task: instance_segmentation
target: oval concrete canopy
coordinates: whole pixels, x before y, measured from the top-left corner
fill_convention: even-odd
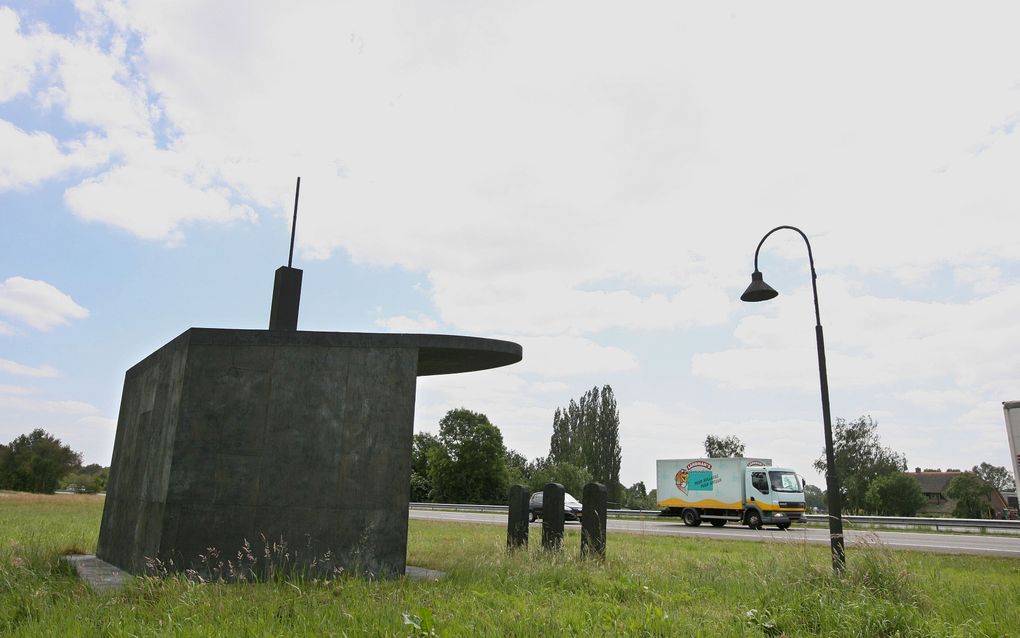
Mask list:
[[[406,337],[413,337],[419,339],[418,376],[438,375],[482,370],[505,366],[521,361],[522,357],[522,347],[517,343],[494,339],[449,335],[399,335]]]
[[[193,345],[211,344],[222,345],[349,347],[358,348],[414,348],[418,350],[417,376],[425,376],[469,372],[501,367],[522,361],[522,347],[515,342],[485,338],[454,335],[340,332],[191,328],[177,338],[188,338]]]

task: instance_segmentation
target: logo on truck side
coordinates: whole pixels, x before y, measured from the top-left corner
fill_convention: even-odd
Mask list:
[[[711,491],[713,488],[713,480],[712,465],[704,460],[697,460],[688,464],[687,467],[678,471],[675,476],[675,484],[679,491],[686,495],[691,491]],[[695,468],[703,468],[703,470],[695,470]]]

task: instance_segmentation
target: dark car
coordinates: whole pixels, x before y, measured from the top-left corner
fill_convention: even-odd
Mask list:
[[[576,500],[573,496],[568,493],[564,493],[564,516],[565,520],[580,520],[582,513],[582,504]],[[529,504],[529,511],[531,518],[531,522],[535,522],[537,519],[542,517],[542,510],[544,493],[540,491],[532,494]]]

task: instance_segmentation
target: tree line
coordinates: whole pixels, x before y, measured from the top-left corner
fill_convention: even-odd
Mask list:
[[[845,512],[897,516],[913,516],[928,503],[918,480],[907,472],[908,464],[904,455],[882,445],[877,433],[878,423],[869,416],[862,416],[853,421],[837,419],[833,426],[835,473],[840,483],[840,490]],[[953,516],[960,518],[987,518],[991,516],[989,498],[994,490],[1010,489],[1009,472],[1005,469],[984,462],[953,478],[947,486],[946,496],[955,501]],[[816,470],[824,474],[827,467],[824,455],[813,463]]]
[[[35,429],[30,433],[19,436],[6,445],[0,445],[0,489],[39,493],[51,493],[61,488],[71,488],[76,491],[93,493],[104,490],[109,477],[109,468],[96,464],[82,465],[82,456],[43,429]]]
[[[620,419],[618,406],[611,386],[605,385],[588,390],[578,399],[571,399],[566,407],[557,408],[553,414],[549,454],[529,460],[518,451],[506,447],[499,429],[483,414],[462,408],[449,411],[440,421],[438,435],[419,433],[414,435],[411,468],[411,500],[418,502],[505,503],[510,485],[523,484],[533,491],[541,491],[548,482],[561,483],[567,492],[580,499],[585,484],[595,480],[606,485],[610,501],[619,507],[650,508],[655,506],[654,489],[650,495],[642,481],[627,488],[620,483],[619,476],[622,453],[619,438]]]
[[[843,513],[894,516],[915,516],[928,502],[918,480],[907,472],[907,460],[904,455],[882,445],[877,432],[878,423],[869,416],[862,416],[852,422],[838,417],[833,425],[833,446],[836,477],[839,483]],[[955,501],[953,516],[960,518],[988,518],[990,513],[989,497],[993,490],[1006,491],[1015,489],[1007,468],[983,462],[971,470],[954,477],[947,487],[946,496]],[[736,436],[720,437],[708,434],[704,444],[706,453],[710,458],[743,457],[745,447]],[[827,511],[826,493],[816,486],[806,485],[805,494],[808,507]],[[821,457],[814,461],[813,468],[825,475],[827,466],[823,449]]]
[[[621,508],[650,509],[657,507],[655,489],[649,491],[642,481],[625,488],[619,480],[622,451],[619,439],[620,415],[611,386],[592,389],[553,413],[549,454],[529,461],[524,455],[505,446],[501,432],[484,414],[463,408],[451,410],[439,421],[439,434],[421,433],[414,435],[411,462],[411,501],[471,503],[505,503],[510,485],[522,484],[537,492],[550,482],[563,484],[566,491],[580,498],[585,484],[594,480],[606,485],[611,503]],[[834,459],[844,512],[897,516],[914,516],[928,502],[916,478],[907,472],[907,457],[880,443],[877,421],[866,415],[850,422],[838,417],[833,425]],[[45,493],[67,488],[83,492],[104,491],[109,477],[109,468],[94,464],[82,466],[82,456],[43,429],[36,429],[0,447],[0,489]],[[945,494],[956,502],[953,517],[981,518],[990,516],[989,497],[992,492],[1015,489],[1008,469],[984,462],[953,478]],[[746,448],[738,437],[708,435],[703,443],[707,457],[743,457]],[[828,509],[825,491],[807,484],[804,494],[809,508]],[[816,471],[826,473],[825,451],[813,464]]]

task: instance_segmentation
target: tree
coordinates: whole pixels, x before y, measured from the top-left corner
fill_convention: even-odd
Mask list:
[[[109,481],[110,469],[109,467],[104,467],[98,472],[94,474],[95,483],[97,491],[104,492]]]
[[[808,511],[827,511],[827,506],[824,492],[818,487],[807,483],[804,490],[806,505]]]
[[[649,494],[644,483],[640,481],[623,490],[623,498],[620,506],[625,509],[652,509],[656,506],[654,490]]]
[[[900,473],[878,476],[871,483],[866,494],[866,501],[870,510],[875,513],[882,516],[894,516],[909,517],[914,516],[927,501],[916,478],[908,474]]]
[[[515,450],[507,448],[504,453],[504,458],[508,473],[508,485],[512,485],[521,484],[526,485],[533,471],[530,464],[525,456]]]
[[[601,389],[594,387],[583,395],[579,401],[571,400],[566,409],[557,409],[554,415],[549,460],[553,464],[567,463],[583,468],[588,471],[594,480],[607,486],[609,500],[618,502],[619,476],[622,453],[619,438],[619,412],[612,388],[605,384]]]
[[[431,449],[442,445],[437,436],[426,432],[414,434],[412,446],[411,467],[411,493],[410,497],[412,502],[427,502],[432,500],[432,487],[428,471],[428,454]]]
[[[1010,472],[1005,467],[992,465],[986,462],[982,462],[979,466],[974,466],[971,471],[999,492],[1008,491],[1012,491],[1016,488]]]
[[[547,483],[558,483],[563,485],[566,492],[578,499],[583,498],[583,489],[585,485],[592,481],[592,476],[586,469],[568,462],[554,463],[547,462],[540,465],[532,475],[529,485],[532,492],[542,491]]]
[[[550,452],[548,458],[551,463],[564,462],[579,465],[583,462],[581,450],[582,446],[580,439],[581,435],[580,428],[581,415],[580,407],[572,398],[566,409],[557,408],[554,413],[553,424],[553,431],[550,442]],[[586,401],[582,396],[582,402]]]
[[[21,435],[5,446],[0,446],[0,489],[5,489],[41,493],[53,493],[60,485],[60,479],[81,465],[81,456],[59,440],[41,429],[36,429],[27,435]]]
[[[882,447],[876,432],[878,423],[869,416],[863,416],[851,423],[839,417],[833,425],[833,437],[835,464],[835,473],[839,481],[842,501],[847,511],[865,511],[867,507],[866,494],[871,483],[876,477],[905,471],[907,466],[905,457],[887,447]],[[824,474],[827,470],[824,452],[823,456],[814,462],[815,469]]]
[[[65,489],[87,493],[94,493],[104,491],[108,481],[110,468],[93,463],[80,468],[76,471],[72,472],[61,479],[60,486]]]
[[[504,447],[501,432],[483,414],[460,408],[448,412],[440,422],[439,445],[428,449],[428,475],[432,488],[432,497],[441,502],[474,503],[504,503],[507,495],[507,472]]]
[[[974,473],[965,472],[951,479],[945,494],[951,499],[955,500],[956,504],[953,511],[953,516],[959,518],[989,518],[991,509],[988,498],[990,493],[993,488]]]
[[[734,436],[718,437],[710,434],[706,438],[704,443],[706,454],[709,458],[742,458],[745,450],[745,446],[738,437]]]

